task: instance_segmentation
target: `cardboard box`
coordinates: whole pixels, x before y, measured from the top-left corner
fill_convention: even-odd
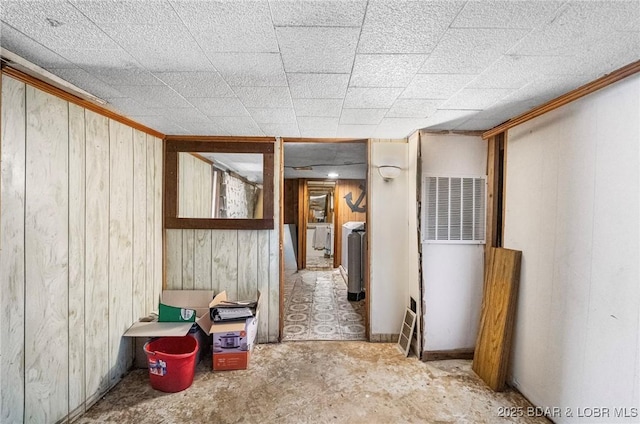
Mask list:
[[[212,367],[214,371],[220,371],[246,369],[248,368],[250,356],[254,346],[257,333],[259,314],[259,305],[256,309],[255,316],[247,319],[243,322],[219,323],[215,323],[211,322],[210,329],[213,338]],[[218,304],[228,299],[225,291],[223,291],[214,298],[210,303],[210,307],[214,307]],[[260,298],[260,291],[257,294],[258,306]]]
[[[123,337],[134,337],[136,350],[134,360],[137,367],[146,368],[147,360],[143,348],[144,344],[153,337],[180,337],[190,333],[199,341],[199,349],[196,363],[208,354],[210,343],[209,332],[210,328],[209,317],[209,305],[214,297],[214,291],[210,290],[163,290],[160,302],[165,305],[180,309],[190,309],[196,311],[195,323],[197,327],[193,331],[194,322],[161,322],[157,321],[145,322],[136,322],[124,333]],[[206,317],[206,322],[202,323],[201,317]]]

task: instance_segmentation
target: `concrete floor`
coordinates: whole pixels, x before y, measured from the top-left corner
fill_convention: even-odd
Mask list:
[[[366,423],[549,423],[545,418],[501,418],[498,410],[502,407],[529,407],[528,402],[516,392],[492,393],[470,369],[471,362],[458,360],[422,363],[414,357],[404,358],[393,344],[323,341],[319,342],[295,342],[256,346],[248,370],[212,373],[209,364],[200,363],[192,386],[183,392],[167,394],[153,390],[149,385],[146,370],[134,370],[123,381],[79,419],[80,423],[116,422],[125,423]]]

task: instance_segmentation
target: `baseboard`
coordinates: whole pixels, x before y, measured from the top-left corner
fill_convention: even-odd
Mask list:
[[[426,362],[430,361],[460,359],[468,360],[473,359],[474,353],[474,348],[465,348],[463,349],[442,350],[436,351],[423,351],[422,355],[421,360]]]
[[[399,338],[399,333],[389,334],[385,334],[380,333],[376,334],[371,334],[369,340],[370,342],[379,343],[397,343]]]

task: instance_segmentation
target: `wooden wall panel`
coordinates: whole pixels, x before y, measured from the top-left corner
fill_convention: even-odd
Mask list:
[[[212,267],[211,263],[212,253],[212,236],[210,230],[195,230],[194,261],[194,289],[209,290],[212,288],[212,276],[211,271]]]
[[[238,269],[238,230],[211,230],[212,236],[212,289],[218,292],[226,289],[229,299],[237,299]]]
[[[137,130],[133,130],[133,205],[132,209],[133,231],[133,281],[132,316],[134,320],[147,315],[145,295],[146,287],[146,266],[147,248],[146,223],[147,219],[146,202],[147,191],[146,170],[146,134]]]
[[[26,144],[26,117],[25,104],[26,88],[24,83],[2,76],[1,123],[1,142],[0,227],[0,243],[2,247],[0,255],[0,346],[0,422],[13,423],[22,422],[24,413],[24,296],[25,284],[24,219]]]
[[[238,230],[238,291],[237,295],[239,300],[244,300],[255,299],[258,283],[258,279],[257,275],[258,269],[258,230]]]
[[[68,415],[68,280],[68,243],[69,237],[68,214],[69,203],[68,192],[68,103],[27,85],[26,96],[26,137],[27,141],[26,158],[25,247],[25,313],[28,318],[25,322],[25,376],[25,421],[46,423],[58,421]]]
[[[269,254],[269,247],[270,231],[258,231],[257,235],[258,239],[257,244],[257,290],[261,292],[260,307],[261,310],[268,311],[269,303],[269,286],[270,280],[269,269],[270,265]],[[269,328],[269,321],[268,316],[264,316],[259,320],[258,327],[258,343],[264,343],[268,342]]]
[[[155,188],[155,146],[156,140],[154,136],[146,135],[145,145],[146,151],[146,213],[145,220],[146,248],[145,271],[145,315],[156,309],[156,305],[154,299],[154,290],[156,278],[155,272]]]
[[[334,263],[336,266],[341,264],[342,256],[342,225],[347,222],[354,221],[359,221],[366,222],[366,212],[353,212],[347,202],[346,196],[351,192],[351,198],[350,202],[355,205],[364,188],[365,194],[359,206],[366,209],[368,202],[368,196],[366,195],[366,180],[338,180],[336,186],[336,195],[337,205],[335,213],[335,232],[336,248],[334,254]]]
[[[163,285],[163,253],[164,249],[163,230],[163,207],[162,203],[163,183],[163,165],[164,161],[163,148],[163,141],[152,136],[154,148],[154,183],[153,187],[154,195],[154,240],[153,244],[154,252],[154,277],[152,289],[153,289],[153,299],[154,309],[157,309],[158,302]]]
[[[84,361],[85,349],[84,329],[85,315],[85,185],[86,178],[85,169],[85,110],[74,104],[69,104],[69,242],[69,305],[68,309],[69,323],[69,412],[84,413],[85,389],[85,365]]]
[[[195,230],[191,229],[186,229],[182,231],[183,238],[182,243],[183,252],[182,257],[182,289],[187,290],[192,290],[194,287],[194,266],[195,244]]]
[[[178,170],[179,174],[178,185],[178,216],[182,217],[201,218],[207,218],[212,216],[212,169],[211,164],[189,153],[181,152],[178,155]]]
[[[285,179],[284,182],[284,223],[298,225],[298,189],[299,179]]]
[[[109,343],[110,386],[116,383],[126,371],[130,360],[127,356],[127,352],[130,348],[131,339],[121,337],[131,324],[133,315],[131,299],[133,290],[133,222],[132,218],[133,208],[133,129],[110,119],[110,197],[109,210],[110,214],[109,227]]]
[[[166,230],[166,240],[167,244],[166,255],[166,289],[175,290],[182,289],[182,277],[183,261],[182,257],[183,253],[183,230]],[[154,308],[157,308],[157,304]]]
[[[85,235],[85,274],[87,283],[85,287],[85,309],[92,312],[85,315],[85,369],[91,371],[85,373],[85,389],[88,405],[98,399],[102,393],[108,389],[107,377],[109,373],[108,355],[109,285],[109,162],[109,119],[94,112],[85,111],[86,127],[86,168],[92,171],[87,173],[86,188]]]

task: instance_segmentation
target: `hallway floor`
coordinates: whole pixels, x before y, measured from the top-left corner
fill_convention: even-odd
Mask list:
[[[404,358],[393,343],[329,342],[305,342],[256,345],[248,370],[211,373],[209,361],[200,363],[192,386],[185,391],[171,394],[155,391],[149,386],[147,370],[133,370],[110,392],[76,422],[81,423],[99,423],[110,422],[143,424],[168,423],[280,423],[284,424],[313,423],[364,423],[368,424],[387,423],[550,423],[546,419],[529,417],[502,417],[500,411],[510,407],[525,410],[531,406],[518,392],[493,393],[471,370],[471,361],[454,360],[424,363],[414,357]]]
[[[285,276],[285,306],[283,336],[282,341],[321,340],[365,340],[364,311],[364,300],[353,302],[347,301],[347,286],[338,269],[329,268],[325,270],[305,270]]]

